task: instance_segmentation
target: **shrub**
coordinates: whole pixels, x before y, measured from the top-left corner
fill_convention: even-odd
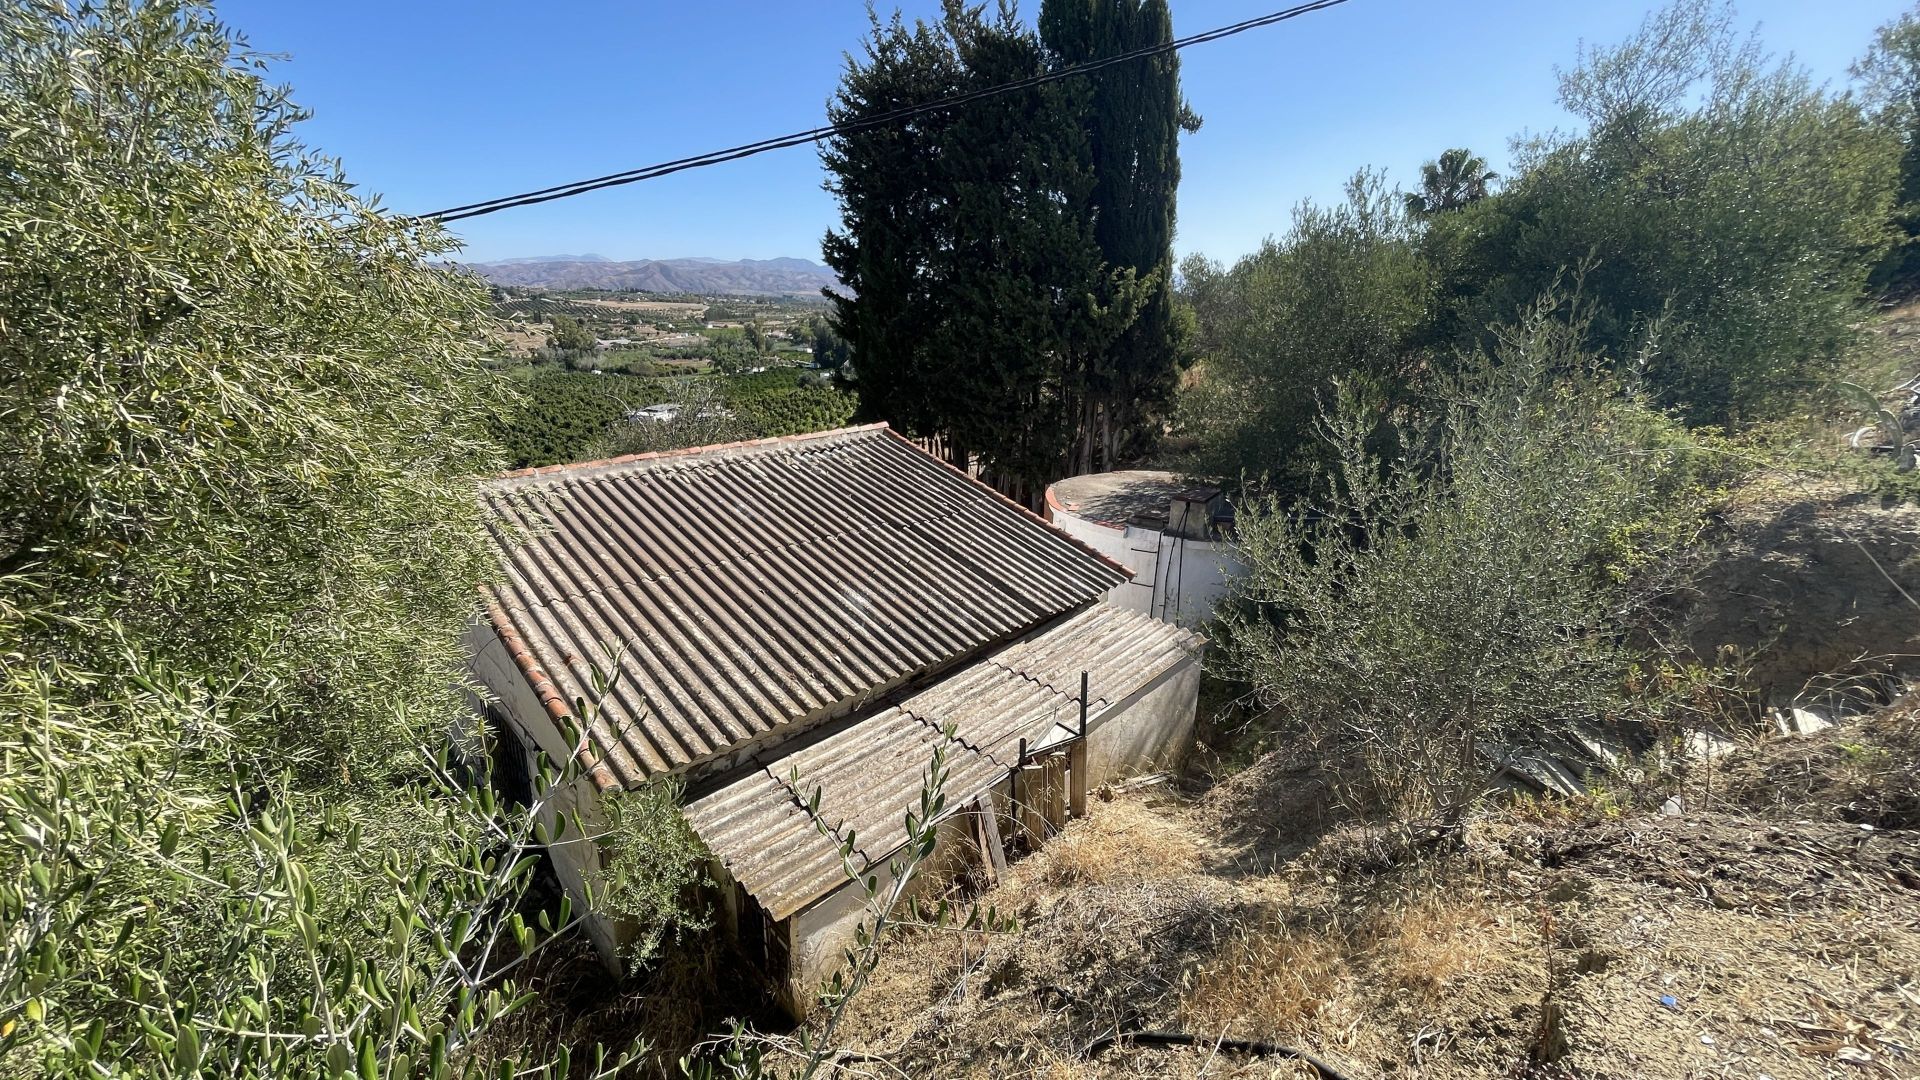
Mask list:
[[[1372,449],[1380,417],[1353,393],[1342,393],[1320,425],[1333,459],[1301,506],[1259,501],[1241,515],[1239,544],[1251,569],[1237,587],[1244,607],[1225,618],[1225,650],[1232,673],[1249,680],[1278,722],[1327,763],[1339,797],[1358,813],[1384,809],[1401,817],[1455,813],[1484,790],[1495,761],[1510,753],[1555,746],[1579,729],[1646,717],[1652,705],[1628,692],[1631,678],[1652,656],[1628,634],[1666,586],[1675,555],[1694,539],[1700,512],[1700,464],[1673,423],[1603,376],[1603,361],[1581,349],[1586,320],[1544,303],[1502,334],[1493,355],[1473,357],[1419,409],[1391,417],[1393,453]]]
[[[637,964],[655,959],[663,943],[682,932],[703,930],[709,925],[701,906],[689,899],[691,891],[708,883],[703,869],[709,853],[681,814],[682,785],[671,777],[637,789],[612,793],[603,800],[609,823],[600,841],[605,888],[599,901],[607,911],[626,920],[637,932],[628,946],[628,959]]]
[[[1314,426],[1319,404],[1338,378],[1351,386],[1397,391],[1420,360],[1412,346],[1427,314],[1429,270],[1422,258],[1400,196],[1386,188],[1378,174],[1362,173],[1350,183],[1347,202],[1329,209],[1304,204],[1295,210],[1291,230],[1278,242],[1271,240],[1228,270],[1195,256],[1183,264],[1183,297],[1195,313],[1201,377],[1180,402],[1179,426],[1199,439],[1197,471],[1229,476],[1242,472],[1291,474],[1316,452]]]
[[[0,7],[0,471],[0,1075],[67,1076],[445,1075],[473,1064],[464,1047],[521,999],[499,975],[537,935],[505,916],[522,896],[537,857],[528,820],[458,782],[437,753],[473,717],[461,695],[462,635],[474,616],[475,586],[493,571],[472,479],[498,463],[480,428],[497,385],[470,357],[483,326],[486,290],[431,263],[454,246],[439,228],[391,217],[359,201],[333,164],[294,138],[301,113],[204,6],[108,1]],[[540,1068],[518,1047],[501,1072]]]

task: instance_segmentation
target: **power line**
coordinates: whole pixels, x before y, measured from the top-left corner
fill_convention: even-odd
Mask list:
[[[419,219],[450,222],[651,179],[686,170],[718,164],[784,148],[813,143],[832,136],[855,133],[924,114],[1081,75],[1126,62],[1171,53],[1191,46],[1225,38],[1342,4],[1348,0],[1313,0],[1293,7],[1226,26],[1007,83],[970,91],[914,106],[904,107],[855,121],[824,126],[645,167],[417,215]]]

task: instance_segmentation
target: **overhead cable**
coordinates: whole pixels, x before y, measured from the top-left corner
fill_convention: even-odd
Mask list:
[[[444,223],[565,198],[699,168],[896,123],[921,115],[1090,73],[1111,66],[1165,54],[1275,24],[1342,4],[1348,0],[1315,0],[1241,22],[1044,73],[842,123],[825,126],[608,175],[439,210],[416,216],[422,220],[436,220]]]

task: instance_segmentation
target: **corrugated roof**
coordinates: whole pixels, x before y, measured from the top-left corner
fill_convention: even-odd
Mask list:
[[[631,785],[760,740],[779,727],[846,714],[878,696],[1086,604],[1125,579],[1126,571],[879,425],[507,474],[488,485],[484,493],[505,572],[488,611],[530,681],[543,680],[550,712],[591,694],[594,669],[619,674],[589,733],[596,775],[604,785]]]
[[[816,789],[820,792],[819,814],[841,839],[854,833],[856,867],[882,863],[906,841],[904,814],[917,804],[934,748],[946,744],[949,775],[944,791],[953,807],[1001,780],[1017,763],[1018,739],[1041,740],[1055,724],[1077,724],[1080,673],[1089,673],[1090,714],[1096,718],[1197,651],[1204,639],[1186,629],[1101,603],[938,683],[798,749],[773,747],[751,772],[688,804],[685,813],[690,824],[733,876],[775,919],[786,918],[845,880],[836,842],[823,835],[803,808]]]

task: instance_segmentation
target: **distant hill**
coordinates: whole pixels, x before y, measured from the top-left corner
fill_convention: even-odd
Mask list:
[[[508,265],[542,263],[561,263],[576,262],[605,264],[612,261],[606,256],[595,254],[567,255],[544,255],[501,260],[499,265]]]
[[[460,264],[496,284],[557,290],[594,289],[704,295],[818,295],[821,288],[839,285],[833,271],[805,259],[785,258],[728,261],[704,258],[625,261],[612,261],[596,255],[542,256],[487,263]]]

